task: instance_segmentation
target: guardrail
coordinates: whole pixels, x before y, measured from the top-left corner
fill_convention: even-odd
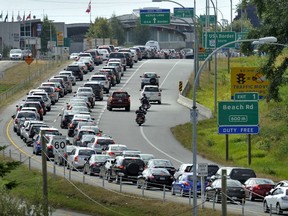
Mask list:
[[[188,81],[186,81],[183,91],[179,93],[177,101],[180,104],[190,109],[191,109],[193,104],[193,100],[190,99],[186,97],[185,96],[189,90],[191,85],[190,84]],[[196,103],[197,105],[197,109],[199,110],[199,114],[204,118],[208,119],[213,117],[212,111],[208,108],[198,103]]]

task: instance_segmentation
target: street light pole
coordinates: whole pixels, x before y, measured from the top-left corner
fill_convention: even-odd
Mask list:
[[[229,45],[237,43],[259,41],[265,43],[274,43],[278,40],[274,37],[263,37],[265,38],[255,39],[249,39],[233,41],[225,44],[217,48],[210,54],[208,56],[197,72],[193,87],[193,95],[192,114],[192,118],[193,116],[192,122],[193,132],[192,130],[192,135],[193,163],[193,200],[194,202],[195,193],[194,195],[195,189],[197,193],[197,189],[194,186],[194,182],[197,182],[196,163],[197,165],[197,132],[196,128],[197,120],[196,118],[197,114],[196,91],[196,86],[197,80],[199,80],[200,75],[206,64],[211,57],[221,49]],[[198,214],[196,209],[196,214],[193,214],[194,216]],[[197,208],[194,204],[193,206],[195,209]],[[197,197],[196,199],[196,205],[197,203]]]

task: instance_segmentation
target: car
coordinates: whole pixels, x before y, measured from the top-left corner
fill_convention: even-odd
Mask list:
[[[42,131],[44,138],[45,136],[45,141],[47,146],[46,151],[47,149],[46,156],[47,154],[47,158],[54,158],[53,147],[53,145],[47,145],[49,142],[49,140],[52,136],[57,135],[62,135],[57,128],[49,127],[41,127],[39,133],[33,139],[33,154],[38,155],[40,155],[42,151],[42,142],[41,133]]]
[[[86,160],[83,169],[83,173],[85,174],[89,174],[90,176],[95,175],[100,173],[101,166],[103,166],[106,160],[107,160],[112,157],[105,155],[94,154],[87,158]]]
[[[126,59],[126,65],[130,67],[131,68],[133,68],[134,62],[133,58],[130,52],[122,52],[123,53]],[[118,51],[120,54],[121,52]]]
[[[36,107],[23,107],[22,106],[21,111],[32,111],[36,113],[37,117],[37,119],[41,120],[40,119],[40,116],[38,112]]]
[[[61,71],[60,70],[59,75],[67,75],[69,78],[71,82],[72,86],[76,85],[76,80],[75,76],[74,76],[72,71],[67,71],[63,70],[65,71]]]
[[[246,196],[250,201],[254,201],[256,199],[264,199],[264,198],[268,193],[272,189],[274,188],[275,184],[273,181],[273,180],[266,178],[248,178],[250,179],[246,180],[244,184],[245,188]]]
[[[146,166],[148,162],[150,159],[155,159],[155,156],[153,154],[141,153],[140,152],[139,157],[145,162]]]
[[[43,121],[33,120],[27,120],[25,121],[24,122],[20,132],[20,138],[25,142],[23,143],[27,143],[27,141],[29,138],[29,137],[28,133],[30,129],[33,126],[31,125],[38,124],[44,125],[44,122]],[[37,112],[36,110],[35,112]],[[23,112],[23,109],[22,110]]]
[[[68,93],[71,93],[72,91],[72,82],[70,77],[72,76],[66,75],[62,73],[63,74],[56,75],[52,77],[57,78],[62,78],[64,82],[65,88],[66,88]]]
[[[173,176],[176,170],[171,161],[167,159],[150,159],[147,164],[147,168],[163,168],[167,169],[172,176]]]
[[[103,91],[104,89],[105,93],[109,93],[110,87],[111,89],[110,81],[109,81],[107,76],[102,74],[96,74],[95,76],[95,74],[91,76],[90,77],[88,80],[89,81],[98,81],[103,87]]]
[[[102,101],[103,99],[103,87],[100,82],[96,81],[89,81],[83,84],[85,85],[82,86],[86,87],[90,87],[94,90],[93,91],[95,97],[95,100],[99,100]]]
[[[237,180],[241,182],[241,184],[244,184],[246,180],[247,180],[250,178],[255,178],[256,176],[256,175],[253,169],[240,167],[222,167],[218,169],[218,170],[214,176],[211,176],[211,180],[213,180],[217,178],[221,178],[222,174],[222,170],[225,169],[228,177],[231,179]]]
[[[121,155],[124,150],[128,150],[127,146],[123,144],[111,144],[109,145],[104,149],[103,154],[110,155],[108,156],[115,157]]]
[[[143,97],[144,93],[149,101],[150,102],[158,102],[156,103],[161,104],[161,94],[162,90],[157,86],[151,85],[145,85],[142,90],[141,93],[141,97]]]
[[[101,69],[106,69],[104,70],[108,69],[113,70],[113,74],[115,75],[116,79],[116,84],[119,84],[121,81],[121,76],[122,70],[120,73],[119,68],[118,66],[107,65],[105,66]]]
[[[77,61],[78,62],[82,62],[87,66],[87,70],[91,72],[94,70],[94,63],[93,58],[89,57],[85,57],[84,56],[80,57]]]
[[[54,87],[52,88],[56,89],[54,90],[58,92],[58,97],[59,95],[58,99],[60,97],[64,97],[65,93],[64,94],[64,89],[59,82],[44,82],[39,86],[44,87],[48,87],[46,86],[50,87]]]
[[[143,58],[143,56],[140,48],[136,46],[128,48],[131,50],[135,50],[139,61],[141,61]]]
[[[191,169],[193,166],[193,164],[189,163],[185,163],[181,164],[179,168],[175,170],[177,171],[174,173],[174,178],[177,179],[178,177],[179,176],[183,174],[183,173],[192,172],[192,169]]]
[[[74,115],[72,120],[71,121],[71,122],[68,126],[68,131],[67,133],[68,137],[73,137],[74,135],[74,130],[77,126],[79,122],[88,122],[88,120],[87,119],[79,118],[75,118],[75,115]]]
[[[28,57],[32,57],[32,53],[31,50],[27,49],[23,50],[22,51],[22,60],[24,60]]]
[[[37,118],[37,113],[36,115],[35,111],[19,111],[15,114],[17,115],[12,115],[13,121],[13,131],[19,135],[20,137],[20,128],[24,123],[27,120],[40,120],[38,119]]]
[[[50,98],[47,92],[43,91],[35,91],[37,92],[33,92],[32,95],[38,96],[42,96],[43,97],[44,105],[45,103],[45,108],[47,111],[51,111],[51,107],[52,103]]]
[[[124,71],[126,71],[127,63],[126,58],[124,54],[125,53],[117,52],[111,52],[109,55],[109,59],[114,58],[120,58],[121,60],[121,64],[123,68]]]
[[[71,153],[76,147],[77,146],[70,145],[66,145],[66,153],[63,155],[60,154],[56,152],[54,155],[54,163],[59,165],[60,167],[60,165],[65,166],[67,165],[67,159],[68,157]]]
[[[178,177],[173,181],[171,189],[171,195],[176,195],[177,193],[181,196],[190,195],[193,193],[193,173],[189,172],[185,172],[185,173],[178,175]],[[197,188],[197,194],[201,194],[201,181],[200,177],[197,176],[197,184],[196,182]],[[205,188],[207,184],[207,180],[204,184],[204,186]]]
[[[3,56],[1,52],[0,55],[0,60],[2,60]]]
[[[107,65],[107,67],[111,67],[111,66],[116,68],[118,73],[121,74],[122,77],[124,74],[121,63],[121,59],[110,59],[107,63],[106,67]]]
[[[117,83],[117,74],[118,74],[115,70],[111,69],[100,69],[99,72],[94,73],[95,75],[100,74],[106,75],[109,81],[110,81],[110,85],[113,86],[115,86]]]
[[[60,122],[60,127],[63,129],[68,129],[68,125],[70,124],[72,119],[73,119],[75,113],[73,111],[69,110],[63,110],[63,113],[58,115],[61,117]]]
[[[89,49],[84,52],[86,53],[90,53],[93,59],[95,65],[98,66],[98,65],[103,63],[103,59],[101,54],[99,53],[97,49]]]
[[[47,93],[51,101],[51,104],[53,105],[57,104],[55,103],[58,102],[59,98],[59,92],[56,91],[54,87],[50,86],[39,86],[38,89],[43,90]]]
[[[142,90],[145,85],[154,85],[159,86],[159,80],[160,76],[156,75],[158,74],[154,72],[144,72],[144,74],[140,76],[141,80],[141,88]]]
[[[85,134],[96,135],[95,131],[90,129],[82,129],[78,130],[73,139],[73,143],[72,144],[76,146],[80,145],[80,141],[81,141],[83,135]]]
[[[288,187],[286,187],[280,186],[282,187],[278,187],[269,192],[267,196],[266,195],[263,201],[263,209],[265,213],[271,212],[274,210],[277,212],[275,213],[279,215],[283,213],[283,211],[288,211]]]
[[[83,81],[83,73],[84,75],[83,69],[79,64],[75,63],[71,64],[69,64],[66,68],[65,70],[68,71],[72,71],[73,76],[77,79],[75,80],[79,79],[77,80]]]
[[[87,147],[90,147],[94,149],[97,153],[98,154],[102,154],[105,148],[106,149],[109,145],[114,144],[115,144],[115,142],[112,137],[107,136],[103,135],[105,136],[95,136],[91,139],[87,145]]]
[[[165,188],[171,189],[171,185],[173,181],[173,176],[169,173],[167,169],[163,168],[146,168],[142,173],[142,174],[137,177],[137,188],[142,188],[142,187],[147,190],[148,189],[152,187],[161,188],[162,190],[165,184]]]
[[[288,180],[283,180],[278,182],[277,182],[274,187],[274,189],[278,187],[288,187]]]
[[[22,60],[23,58],[22,54],[22,50],[20,49],[11,49],[9,53],[9,56],[10,60]]]
[[[227,199],[233,202],[239,201],[241,203],[239,204],[245,203],[245,190],[243,186],[240,181],[228,178],[225,180],[227,181],[226,183],[227,187],[226,194]],[[217,179],[213,181],[212,184],[207,186],[205,190],[205,200],[209,201],[211,200],[215,202],[219,202],[221,201],[222,187],[222,179]]]
[[[95,150],[91,149],[92,148],[82,147],[76,147],[76,148],[72,150],[70,155],[68,156],[67,161],[67,169],[71,169],[73,170],[78,169],[82,169],[83,168],[86,161],[85,159],[89,158],[91,155],[96,154]]]
[[[25,102],[19,106],[20,105],[16,105],[17,109],[17,110],[21,110],[24,107],[36,107],[39,115],[40,117],[39,121],[40,119],[41,121],[43,120],[44,110],[40,102],[38,101],[28,101],[30,102]]]
[[[132,181],[133,183],[137,183],[137,179],[138,175],[144,171],[145,165],[144,161],[141,158],[137,157],[130,157],[116,156],[116,157],[111,166],[108,172],[107,178],[108,182],[112,182],[114,180],[118,183],[120,182],[120,178],[121,176],[123,181]]]
[[[60,84],[60,88],[64,90],[60,92],[60,97],[64,97],[64,94],[65,96],[68,92],[68,86],[64,84],[64,79],[62,78],[51,77],[48,81],[49,82],[59,83]]]
[[[77,98],[81,97],[85,97],[88,98],[89,107],[94,108],[95,104],[95,96],[93,92],[85,91],[77,91],[75,95],[73,96]]]
[[[71,53],[69,57],[70,60],[77,60],[79,53]]]
[[[44,99],[42,95],[28,95],[24,101],[23,99],[24,103],[29,102],[39,102],[41,104],[43,111],[43,115],[46,115],[46,112],[47,108],[46,110]]]
[[[35,124],[31,125],[31,126],[27,134],[28,136],[27,141],[26,139],[26,144],[27,146],[31,146],[33,147],[35,137],[40,133],[40,129],[43,128],[41,129],[45,128],[49,128],[50,127],[46,124],[44,123],[42,124]]]
[[[107,100],[107,108],[110,112],[111,111],[115,108],[125,108],[126,111],[130,111],[130,107],[131,105],[130,100],[130,96],[128,92],[120,90],[116,91],[114,91],[109,97]]]
[[[107,61],[109,57],[109,51],[105,49],[98,49],[99,54],[102,56],[103,61]]]
[[[141,151],[137,150],[133,150],[127,149],[129,150],[125,150],[122,152],[122,156],[127,157],[139,157],[140,158],[139,154],[141,154]]]

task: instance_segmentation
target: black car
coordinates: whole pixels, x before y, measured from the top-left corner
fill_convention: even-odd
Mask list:
[[[163,168],[167,169],[169,173],[173,176],[176,170],[171,161],[166,159],[152,159],[148,161],[147,168]]]
[[[62,129],[64,129],[62,128],[68,129],[68,125],[70,124],[72,119],[73,119],[74,115],[74,112],[69,110],[64,110],[62,114],[59,114],[60,117],[61,115],[60,126]]]
[[[237,180],[241,182],[241,184],[244,184],[246,180],[247,180],[250,178],[255,178],[256,176],[255,171],[249,168],[239,167],[221,167],[216,173],[215,175],[211,177],[211,180],[217,179],[221,178],[222,174],[222,170],[226,170],[227,176],[228,177],[231,179]]]
[[[95,175],[100,173],[101,166],[103,166],[106,160],[110,158],[112,158],[108,155],[94,154],[87,158],[85,164],[84,163],[83,173],[85,174],[89,174],[90,176]]]
[[[173,181],[174,180],[173,176],[169,173],[167,169],[163,168],[148,168],[144,170],[141,175],[138,176],[137,185],[138,188],[143,187],[145,188],[143,189],[147,189],[151,187],[163,188],[164,186],[170,189]]]
[[[99,100],[102,101],[103,99],[103,87],[100,82],[94,81],[89,81],[83,84],[85,85],[82,86],[87,87],[91,87],[93,90],[93,92],[95,96],[95,100]]]
[[[68,65],[66,69],[68,71],[72,71],[74,77],[75,75],[76,79],[81,80],[79,81],[83,81],[83,75],[84,73],[82,67],[77,64],[70,64],[72,65]]]
[[[138,182],[137,181],[137,177],[144,171],[145,165],[144,161],[141,158],[137,157],[129,157],[117,156],[113,162],[107,174],[107,180],[111,183],[114,179],[118,184],[120,181],[120,176],[122,176],[122,180],[128,181],[132,181],[134,183]]]
[[[245,191],[243,185],[237,180],[229,179],[225,179],[227,180],[226,185],[227,183],[227,188],[226,193],[227,199],[231,201],[232,202],[238,201],[242,204],[243,200],[245,203],[246,194],[245,196]],[[211,200],[216,202],[220,202],[221,201],[222,185],[222,179],[216,179],[216,180],[212,182],[212,184],[206,187],[205,194],[205,198],[207,201]]]

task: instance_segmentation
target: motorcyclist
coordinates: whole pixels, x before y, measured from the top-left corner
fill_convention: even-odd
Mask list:
[[[149,104],[149,101],[145,93],[144,93],[141,99],[140,99],[142,104]]]
[[[137,116],[139,115],[144,116],[146,115],[146,112],[142,107],[141,105],[138,110],[137,110],[134,112],[138,115]]]

